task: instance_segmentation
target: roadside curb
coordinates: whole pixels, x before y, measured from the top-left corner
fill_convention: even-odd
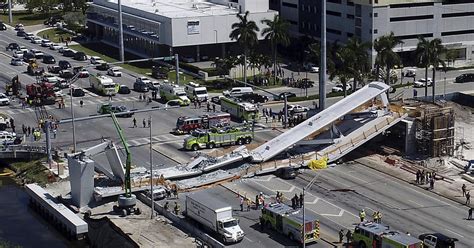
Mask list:
[[[218,185],[229,191],[239,196],[240,197],[244,197],[246,196],[242,195],[238,192],[236,192],[232,189],[228,187],[223,184],[220,184]],[[335,248],[338,247],[337,245],[330,241],[325,238],[322,238],[320,234],[320,240],[330,245]],[[253,205],[255,202],[250,198],[249,198]]]
[[[378,168],[378,167],[365,164],[357,160],[354,160],[354,162],[364,166],[375,170],[386,175],[388,175],[394,178],[396,178],[402,181],[406,182],[411,185],[415,186],[418,188],[426,190],[422,187],[418,185],[414,184],[411,183],[411,180],[409,180],[401,176],[388,173],[387,172],[383,170]],[[437,195],[455,202],[460,204],[465,207],[469,207],[464,204],[465,202],[460,200],[455,197],[450,196],[443,194],[443,193],[432,190],[428,190],[428,191],[433,193]]]

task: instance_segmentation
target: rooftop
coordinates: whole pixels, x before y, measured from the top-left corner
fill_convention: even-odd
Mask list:
[[[143,11],[157,14],[171,18],[190,17],[198,17],[218,15],[234,15],[238,13],[238,9],[230,7],[226,5],[221,5],[203,0],[122,0],[121,2],[123,6],[125,6],[136,9],[139,9]],[[109,0],[108,2],[117,4],[117,0]]]

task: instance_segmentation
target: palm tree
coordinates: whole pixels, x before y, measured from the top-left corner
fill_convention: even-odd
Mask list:
[[[351,52],[352,52],[355,59],[352,64],[353,68],[356,73],[354,74],[353,87],[354,92],[358,84],[367,73],[370,72],[369,56],[367,51],[371,48],[371,44],[368,42],[361,42],[357,37],[352,37],[345,46]]]
[[[436,101],[435,100],[435,79],[436,71],[440,65],[443,67],[443,70],[446,70],[446,65],[444,61],[441,57],[441,55],[446,53],[447,49],[442,45],[442,40],[438,38],[436,38],[430,41],[431,52],[431,56],[432,76],[433,77],[432,81],[432,102]]]
[[[346,47],[338,47],[337,50],[332,52],[332,56],[331,60],[333,61],[333,66],[329,66],[329,79],[332,80],[337,77],[340,81],[343,86],[344,97],[346,97],[347,93],[346,89],[348,80],[354,76],[355,72],[352,65],[355,60],[355,57],[351,50]]]
[[[390,84],[390,72],[392,68],[396,65],[401,65],[401,60],[398,54],[392,50],[398,45],[403,44],[403,41],[396,37],[392,31],[389,35],[385,35],[374,41],[374,49],[380,51],[377,53],[376,62],[379,66],[384,66],[386,71],[386,75],[385,82],[386,84]],[[379,75],[376,76],[379,77]]]
[[[247,56],[249,48],[257,44],[257,32],[259,32],[259,29],[257,25],[254,21],[249,21],[248,16],[249,12],[247,10],[244,15],[240,14],[235,15],[239,18],[239,22],[232,24],[232,30],[229,36],[231,40],[235,40],[243,47],[244,53],[244,82],[247,83]]]
[[[431,55],[431,46],[430,41],[426,39],[423,37],[419,37],[418,40],[417,49],[416,47],[417,61],[419,65],[419,66],[423,66],[425,69],[425,97],[427,97],[428,93],[428,69],[430,65],[432,60]]]
[[[282,19],[281,19],[279,15],[275,15],[272,20],[265,19],[260,22],[267,25],[267,27],[263,29],[261,33],[265,39],[270,40],[273,58],[274,74],[274,82],[276,82],[277,76],[277,49],[278,45],[288,46],[290,43],[290,39],[288,33],[289,23]]]

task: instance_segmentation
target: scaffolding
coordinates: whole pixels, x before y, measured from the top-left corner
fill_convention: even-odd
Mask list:
[[[454,136],[455,130],[454,123],[455,121],[453,108],[435,104],[424,104],[417,107],[416,128],[416,147],[419,154],[430,157],[450,156],[454,156]]]

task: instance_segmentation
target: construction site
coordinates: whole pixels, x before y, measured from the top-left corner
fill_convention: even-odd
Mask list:
[[[220,149],[216,152],[207,154],[201,153],[186,164],[158,169],[151,171],[142,167],[134,167],[121,151],[128,148],[125,141],[121,146],[106,140],[96,146],[68,155],[67,162],[68,180],[47,186],[47,190],[56,197],[61,195],[61,201],[80,213],[85,213],[87,222],[100,217],[107,217],[114,229],[123,229],[118,233],[125,234],[129,246],[159,247],[186,246],[196,242],[215,247],[225,246],[193,226],[179,214],[174,214],[165,210],[163,201],[156,202],[154,209],[160,214],[158,223],[151,225],[144,216],[142,224],[134,215],[143,214],[150,204],[150,186],[174,193],[190,192],[248,178],[271,174],[280,169],[288,167],[304,170],[308,168],[315,170],[338,164],[366,162],[375,168],[390,170],[391,174],[413,180],[415,173],[420,170],[436,172],[435,179],[447,184],[446,190],[458,190],[462,184],[474,182],[469,161],[474,159],[472,145],[474,141],[473,126],[473,96],[457,93],[442,97],[434,102],[417,99],[407,99],[390,102],[387,93],[389,86],[378,82],[372,82],[345,98],[309,117],[299,124],[289,129],[281,129],[281,134],[265,142]],[[94,162],[94,157],[106,155],[109,165]],[[174,233],[181,237],[179,241],[171,237]],[[136,229],[137,225],[145,226],[141,232]],[[144,242],[143,235],[152,240]],[[151,234],[155,230],[163,235]],[[118,207],[114,205],[119,197]],[[130,204],[131,208],[121,206]],[[195,237],[192,241],[188,236]]]

